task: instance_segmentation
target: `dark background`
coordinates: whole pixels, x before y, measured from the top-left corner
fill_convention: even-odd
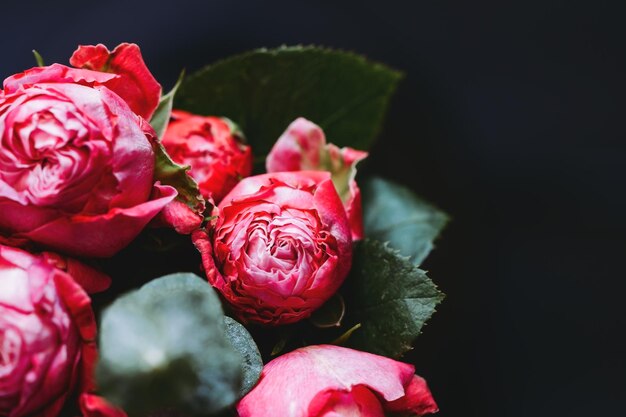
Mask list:
[[[192,71],[221,57],[262,46],[311,43],[352,50],[404,71],[407,75],[393,101],[382,137],[372,155],[375,170],[407,185],[451,214],[454,219],[425,266],[448,297],[419,339],[412,357],[419,373],[427,378],[439,403],[442,417],[468,416],[622,416],[626,403],[624,282],[626,278],[622,264],[626,254],[625,189],[626,31],[623,1],[392,1],[367,2],[323,1],[190,1],[158,2],[109,0],[91,2],[3,2],[0,29],[0,76],[4,77],[34,65],[30,49],[37,49],[48,62],[66,62],[77,44],[105,43],[111,48],[124,40],[138,43],[151,70],[168,89],[183,66]]]

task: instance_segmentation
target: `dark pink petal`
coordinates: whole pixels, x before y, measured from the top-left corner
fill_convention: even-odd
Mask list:
[[[101,72],[88,70],[71,68],[60,64],[51,64],[53,65],[42,67],[35,67],[18,74],[9,77],[4,80],[4,92],[6,96],[17,91],[21,88],[27,88],[37,84],[48,83],[75,83],[92,87],[97,84],[104,85],[120,77],[114,74],[109,74]]]
[[[0,345],[3,360],[0,366],[1,371],[11,370],[9,374],[4,374],[0,381],[0,414],[15,417],[45,416],[56,417],[66,401],[77,391],[94,389],[93,380],[96,355],[96,323],[89,298],[85,292],[69,274],[57,268],[47,255],[34,255],[16,248],[0,246],[0,325],[4,342]]]
[[[363,231],[360,192],[355,180],[357,163],[366,158],[369,153],[348,147],[340,148],[331,143],[327,144],[324,132],[318,125],[302,117],[292,122],[275,144],[266,159],[266,167],[269,174],[284,171],[302,171],[306,170],[321,171],[327,171],[331,173],[333,182],[343,202],[350,224],[353,240],[363,239]]]
[[[389,411],[401,413],[402,412],[406,413],[409,412],[414,414],[417,416],[421,416],[438,412],[438,407],[428,387],[426,382],[422,377],[415,375],[406,389],[406,395],[400,399],[390,402],[385,405],[385,409]]]
[[[349,391],[345,391],[329,390],[321,393],[313,399],[309,407],[309,417],[385,417],[380,401],[372,391],[365,386],[357,385]]]
[[[80,261],[50,252],[45,252],[40,255],[51,265],[68,273],[88,294],[92,294],[102,292],[108,289],[111,284],[111,278],[104,273]]]
[[[94,313],[91,307],[91,301],[89,297],[79,284],[70,276],[64,273],[59,273],[54,276],[57,289],[60,297],[63,301],[71,316],[74,323],[78,329],[82,340],[81,367],[80,389],[85,391],[95,389],[95,384],[94,380],[97,355],[97,350],[96,339],[97,327]]]
[[[186,204],[176,199],[168,203],[154,219],[150,226],[159,227],[166,227],[173,228],[178,234],[189,234],[200,227],[204,218],[195,212]]]
[[[350,195],[348,199],[344,204],[349,221],[353,241],[361,240],[364,236],[364,231],[362,210],[361,193],[356,181],[352,180],[349,184],[350,190]]]
[[[191,234],[192,241],[195,247],[197,248],[201,255],[202,262],[202,266],[207,276],[210,280],[211,284],[218,288],[223,287],[223,278],[216,266],[213,256],[213,250],[210,239],[206,231],[202,230],[196,230]]]
[[[304,118],[298,118],[292,123],[276,142],[266,159],[266,168],[268,173],[285,171],[318,170],[322,169],[321,155],[325,148],[326,144],[326,139],[323,131],[320,127]]]
[[[161,94],[161,87],[144,63],[139,47],[135,44],[122,43],[111,52],[102,44],[94,45],[80,45],[69,60],[74,67],[115,74],[120,77],[108,81],[105,85],[125,100],[133,111],[145,119],[150,120],[159,102]]]
[[[163,186],[156,184],[160,197],[129,208],[116,208],[103,215],[88,216],[82,215],[67,217],[60,217],[47,223],[36,229],[18,234],[17,237],[24,237],[44,245],[56,248],[57,250],[79,256],[92,257],[110,257],[130,243],[149,222],[170,202],[176,197],[177,193],[173,187]]]
[[[80,407],[83,417],[127,417],[126,413],[110,404],[103,398],[94,394],[82,394],[79,399]]]

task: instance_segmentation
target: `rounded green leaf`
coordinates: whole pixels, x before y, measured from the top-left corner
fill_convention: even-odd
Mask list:
[[[188,273],[169,275],[152,281],[141,288],[120,297],[103,312],[100,336],[100,360],[97,371],[98,384],[102,394],[112,402],[122,408],[131,416],[146,416],[161,410],[171,410],[189,417],[202,416],[219,411],[232,404],[239,398],[242,376],[242,358],[226,337],[224,319],[219,299],[212,288],[197,276]]]
[[[240,397],[242,397],[250,391],[256,384],[260,376],[263,366],[262,358],[258,348],[252,337],[245,327],[230,317],[225,316],[226,336],[231,344],[240,354],[243,359],[243,383],[240,392]]]
[[[447,223],[448,219],[447,215],[430,204],[418,197],[405,187],[381,178],[373,177],[361,183],[363,213],[365,236],[383,242],[388,242],[391,247],[399,251],[402,255],[410,257],[411,261],[419,266],[433,248],[433,243]]]

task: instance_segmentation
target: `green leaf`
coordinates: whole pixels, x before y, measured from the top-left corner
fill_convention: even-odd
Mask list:
[[[391,247],[400,251],[402,255],[409,256],[411,261],[418,265],[424,260],[433,248],[433,242],[438,236],[448,221],[448,216],[430,204],[414,195],[409,189],[387,180],[375,177],[360,184],[362,195],[363,212],[365,236],[384,242],[388,242]]]
[[[166,94],[162,96],[158,106],[150,121],[150,124],[156,132],[158,138],[162,139],[170,119],[175,95],[181,84],[184,78],[184,70],[180,75],[174,87]]]
[[[175,102],[176,107],[203,115],[225,116],[233,120],[243,129],[255,155],[263,158],[290,123],[298,117],[302,116],[320,125],[336,145],[365,149],[369,148],[381,127],[389,99],[401,77],[400,73],[380,64],[371,62],[360,56],[352,53],[309,46],[297,46],[255,50],[218,62],[190,76],[183,82]]]
[[[350,336],[348,343],[351,347],[390,357],[398,357],[412,348],[413,341],[419,334],[425,322],[429,319],[444,296],[424,272],[385,244],[374,240],[367,239],[358,243],[355,248],[353,266],[342,293],[346,296],[347,313],[346,317],[348,325],[359,322],[362,326]]]
[[[193,274],[186,273],[169,275],[152,281],[139,289],[120,297],[103,312],[100,334],[100,360],[97,370],[97,378],[101,393],[113,403],[121,407],[131,416],[145,416],[160,410],[171,410],[189,417],[202,416],[222,410],[235,402],[239,397],[242,375],[242,358],[226,337],[224,319],[219,299],[208,283]]]
[[[182,166],[174,162],[166,151],[164,147],[160,142],[155,140],[153,143],[153,147],[156,159],[154,177],[156,181],[160,181],[163,184],[173,186],[178,192],[177,199],[183,202],[195,212],[199,214],[203,213],[205,206],[205,201],[201,194],[197,182],[186,172],[191,168],[188,166]]]
[[[263,366],[261,355],[257,346],[252,337],[245,327],[230,317],[225,316],[226,336],[231,344],[240,354],[243,359],[243,383],[240,392],[240,397],[242,397],[250,391],[256,384],[260,376]]]

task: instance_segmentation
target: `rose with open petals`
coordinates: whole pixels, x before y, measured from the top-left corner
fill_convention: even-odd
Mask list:
[[[0,97],[0,234],[13,244],[27,240],[69,254],[94,257],[111,256],[128,244],[163,207],[176,197],[175,188],[154,184],[155,155],[152,147],[153,133],[145,121],[133,112],[122,98],[105,85],[119,75],[71,68],[56,64],[48,67],[34,68],[5,80],[3,93]]]
[[[266,168],[268,173],[286,171],[315,170],[328,171],[345,207],[352,233],[353,240],[363,239],[363,228],[361,198],[360,190],[356,182],[356,165],[368,156],[367,152],[354,149],[349,147],[339,148],[331,142],[327,144],[324,132],[318,125],[304,118],[300,117],[290,124],[274,145],[266,159]]]
[[[336,292],[350,269],[352,257],[352,241],[348,221],[341,201],[327,172],[300,171],[260,175],[244,179],[230,192],[214,210],[216,218],[209,235],[203,231],[195,231],[192,237],[202,256],[203,263],[209,282],[220,291],[242,320],[274,325],[292,323],[307,317]]]
[[[438,408],[424,379],[414,374],[414,366],[380,356],[337,346],[320,345],[302,348],[288,353],[273,360],[264,367],[258,385],[239,402],[237,409],[240,417],[345,417],[382,417],[395,415],[402,416],[421,416],[437,412]]]
[[[45,256],[35,256],[19,249],[0,245],[0,415],[10,417],[56,417],[73,390],[89,391],[93,389],[93,375],[96,356],[96,324],[88,296],[70,275],[54,267]]]
[[[162,139],[163,144],[175,162],[192,167],[188,173],[198,182],[200,190],[206,199],[211,198],[216,204],[243,178],[249,176],[252,170],[252,155],[251,148],[243,143],[243,137],[234,124],[228,119],[210,116],[200,116],[175,109],[172,113],[172,118]]]

